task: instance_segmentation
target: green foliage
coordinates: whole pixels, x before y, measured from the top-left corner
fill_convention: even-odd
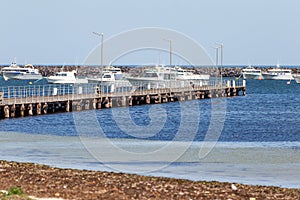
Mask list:
[[[24,194],[22,188],[21,187],[13,186],[8,190],[8,195],[7,193],[8,197],[10,195],[23,195]]]
[[[2,198],[0,193],[0,200],[30,200],[30,198],[28,198],[28,196],[24,194],[22,188],[20,187],[14,186],[12,187],[8,190],[6,194],[3,194]]]

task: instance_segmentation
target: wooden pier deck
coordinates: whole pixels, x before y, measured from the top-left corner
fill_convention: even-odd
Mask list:
[[[46,86],[33,86],[35,87],[25,86],[22,87],[18,86],[14,87],[0,88],[0,119],[38,115],[60,112],[66,112],[106,108],[132,106],[146,104],[152,104],[201,99],[212,98],[229,97],[246,94],[246,83],[244,80],[241,85],[233,80],[220,84],[215,83],[202,86],[198,85],[170,88],[142,89],[135,89],[139,87],[134,87],[125,89],[119,86],[119,90],[110,91],[108,90],[99,92],[99,87],[94,84],[77,85],[71,86],[54,86],[50,87]]]

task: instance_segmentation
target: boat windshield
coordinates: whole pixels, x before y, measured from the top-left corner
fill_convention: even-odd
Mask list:
[[[147,73],[146,73],[142,76],[145,77],[158,77],[157,73],[151,72]]]

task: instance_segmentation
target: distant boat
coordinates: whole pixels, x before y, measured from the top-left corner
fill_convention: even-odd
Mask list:
[[[264,78],[262,75],[261,69],[256,69],[252,67],[248,67],[244,69],[242,69],[242,73],[243,79],[255,79],[260,80]]]
[[[102,77],[90,77],[86,80],[88,80],[88,83],[96,83],[98,84],[102,82],[107,83],[111,83],[116,81],[115,78],[114,74],[111,72],[104,72],[102,75]]]
[[[77,84],[84,83],[88,83],[88,80],[84,78],[80,79],[81,78],[76,78],[76,70],[72,70],[74,71],[64,71],[58,72],[53,75],[48,77],[47,80],[49,84],[72,84],[79,83]]]
[[[14,79],[19,80],[38,80],[43,78],[42,76],[37,69],[36,69],[32,66],[34,65],[28,64],[23,67],[18,66],[16,63],[17,62],[12,62],[12,63],[9,67],[5,67],[1,69],[1,75],[3,76],[4,80]]]
[[[183,70],[182,68],[178,67],[177,67],[176,67],[154,66],[156,67],[149,67],[145,69],[141,75],[141,76],[136,77],[132,76],[126,78],[132,85],[140,87],[145,87],[149,89],[154,88],[168,88],[181,87],[185,85],[185,83],[189,83],[188,84],[192,83],[193,84],[198,81],[204,81],[209,79],[211,77],[208,75],[202,75],[194,74],[190,71]]]
[[[194,70],[183,69],[179,67],[175,67],[175,68],[177,72],[177,79],[182,80],[209,80],[210,76],[211,75],[205,74],[196,74],[195,75]]]
[[[123,74],[121,70],[122,69],[117,67],[111,66],[107,66],[103,68],[103,75],[104,73],[108,73],[110,72],[114,75],[114,79],[117,80],[121,80],[123,78]]]
[[[108,82],[110,83],[124,79],[123,78],[123,74],[121,70],[121,68],[111,66],[107,66],[103,68],[102,73],[102,77],[101,74],[97,77],[89,77],[88,80],[89,83],[99,83],[103,82],[108,83]]]
[[[263,74],[264,79],[269,80],[292,80],[295,78],[292,75],[292,73],[290,69],[286,69],[276,68],[275,69],[271,69],[267,70],[267,72]]]

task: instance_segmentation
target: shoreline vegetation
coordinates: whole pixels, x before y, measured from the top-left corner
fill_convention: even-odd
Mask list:
[[[121,173],[71,169],[62,169],[39,164],[15,162],[0,160],[0,190],[4,190],[8,191],[13,187],[21,188],[24,194],[41,198],[76,199],[78,200],[83,199],[247,199],[251,200],[264,199],[300,199],[300,189],[294,189],[271,186],[258,186],[233,183],[210,181],[193,181],[181,179],[159,177],[145,176]],[[0,199],[6,199],[5,195],[0,193]],[[21,198],[6,198],[9,199],[23,199]]]

